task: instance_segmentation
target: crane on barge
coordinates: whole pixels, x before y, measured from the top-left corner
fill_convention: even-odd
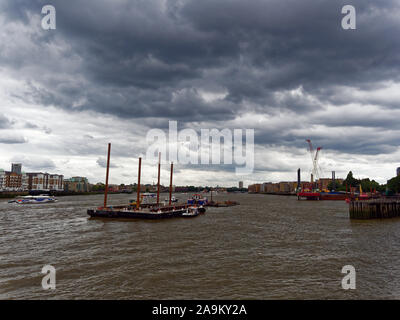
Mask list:
[[[312,162],[311,181],[301,188],[297,194],[298,199],[305,198],[308,200],[320,200],[320,193],[315,187],[314,180],[315,178],[315,182],[320,179],[320,169],[318,163],[320,151],[323,147],[318,147],[314,152],[314,148],[310,139],[305,140],[308,144],[308,150],[310,154]],[[300,177],[297,178],[300,180]]]
[[[320,151],[322,148],[323,147],[318,147],[315,152],[311,141],[312,140],[308,139],[306,140],[309,146],[309,150],[312,162],[313,167],[312,168],[311,183],[313,183],[315,178],[315,182],[316,181],[320,178],[320,173],[321,171],[319,166],[318,163]]]

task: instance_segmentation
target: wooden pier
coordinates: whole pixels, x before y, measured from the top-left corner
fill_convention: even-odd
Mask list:
[[[350,219],[380,219],[389,218],[400,217],[400,198],[381,198],[383,199],[360,200],[354,200],[349,203],[349,209]]]

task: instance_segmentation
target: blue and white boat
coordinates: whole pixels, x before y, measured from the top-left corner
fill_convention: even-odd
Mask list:
[[[187,203],[188,205],[192,205],[203,206],[208,204],[208,198],[206,197],[204,197],[200,194],[195,194],[191,197],[193,198],[188,199]]]
[[[37,196],[26,196],[19,198],[15,200],[15,203],[20,204],[32,204],[51,203],[55,202],[58,200],[56,198],[46,195],[41,195]]]

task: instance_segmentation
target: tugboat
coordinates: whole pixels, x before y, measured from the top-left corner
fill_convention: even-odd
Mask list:
[[[193,198],[188,199],[187,204],[191,206],[195,206],[198,207],[199,213],[205,213],[206,211],[205,207],[204,206],[208,205],[208,199],[205,197],[201,197],[203,196],[199,194],[195,194],[191,197]]]
[[[187,204],[190,205],[194,205],[203,206],[208,204],[208,199],[206,197],[202,197],[202,195],[198,194],[194,194],[189,200],[188,198]]]

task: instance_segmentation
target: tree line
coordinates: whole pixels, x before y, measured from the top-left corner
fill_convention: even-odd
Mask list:
[[[376,191],[378,192],[392,194],[400,192],[400,176],[393,177],[392,179],[388,180],[387,184],[380,184],[374,180],[370,180],[369,178],[359,179],[355,179],[351,170],[347,175],[346,179],[341,183],[335,180],[335,186],[333,186],[332,182],[327,186],[330,190],[334,189],[337,191],[350,191],[350,187],[357,188],[361,187],[364,192]]]

